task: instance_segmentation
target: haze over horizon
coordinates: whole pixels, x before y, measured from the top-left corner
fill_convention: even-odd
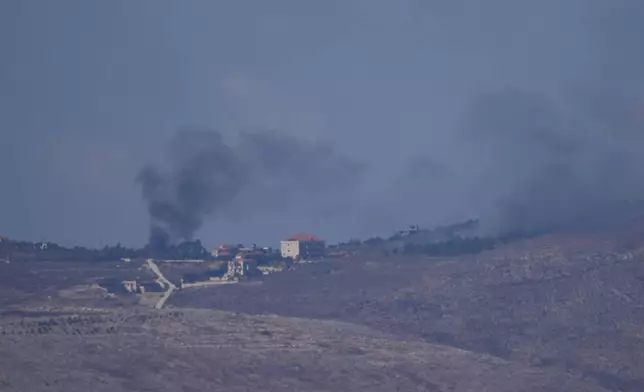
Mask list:
[[[218,216],[209,205],[194,235],[206,244],[233,241],[272,243],[294,232],[311,231],[332,241],[386,234],[406,224],[436,225],[479,215],[496,228],[546,225],[612,201],[642,200],[644,193],[643,161],[644,91],[644,3],[625,0],[516,1],[504,0],[454,2],[413,0],[259,1],[184,2],[165,0],[151,2],[59,0],[55,2],[7,0],[0,2],[0,118],[2,191],[0,195],[0,234],[15,238],[95,246],[116,243],[139,246],[148,240],[150,219],[136,176],[144,166],[168,167],[167,147],[176,131],[189,127],[221,133],[220,148],[235,150],[239,132],[247,134],[273,132],[303,148],[287,162],[305,162],[309,152],[327,148],[317,172],[328,178],[332,193],[316,199],[316,189],[298,193],[286,208],[278,202],[285,194],[267,192],[281,182],[282,169],[266,174],[267,184],[248,183]],[[348,159],[361,168],[349,185],[335,182],[325,169]],[[254,156],[244,155],[245,166]]]

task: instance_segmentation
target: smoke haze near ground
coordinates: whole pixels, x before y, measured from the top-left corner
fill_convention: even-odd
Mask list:
[[[443,194],[441,202],[456,214],[481,216],[487,232],[541,231],[571,226],[583,218],[603,210],[641,202],[644,198],[644,159],[639,150],[644,144],[644,52],[639,42],[644,36],[644,30],[640,22],[644,16],[644,6],[635,2],[618,1],[613,3],[588,2],[583,21],[588,29],[587,42],[578,46],[585,46],[589,61],[570,73],[557,88],[546,92],[506,86],[480,93],[470,100],[454,128],[447,158],[432,162],[431,168],[419,171],[417,166],[410,167],[401,177],[421,188],[428,187],[428,199]],[[452,195],[468,195],[450,200]],[[441,167],[441,174],[431,169]],[[423,158],[427,161],[432,159],[431,155]]]
[[[578,120],[578,115],[540,94],[517,90],[506,90],[481,96],[473,101],[457,134],[458,145],[474,164],[469,171],[461,173],[474,198],[473,203],[483,203],[481,213],[501,230],[543,230],[574,224],[574,220],[601,209],[629,202],[638,202],[644,198],[644,173],[637,169],[644,161],[634,146],[642,145],[644,138],[637,132],[619,135],[614,130],[635,127],[634,123],[623,125],[629,121],[622,118],[623,124],[602,124]]]
[[[107,243],[141,244],[147,240],[150,207],[163,217],[182,216],[170,237],[191,233],[213,244],[222,241],[273,242],[294,231],[312,231],[332,240],[390,234],[392,230],[415,222],[428,227],[478,216],[495,230],[558,225],[598,206],[642,197],[640,148],[643,122],[644,7],[640,1],[616,0],[525,1],[495,0],[483,2],[356,0],[319,2],[313,5],[291,0],[278,1],[267,6],[261,1],[180,3],[161,0],[150,6],[128,1],[94,2],[57,1],[38,4],[9,0],[0,3],[0,50],[5,60],[0,65],[0,129],[2,133],[0,212],[0,234],[16,238],[99,245]],[[147,162],[164,162],[158,154],[180,124],[194,124],[221,131],[222,143],[204,142],[225,150],[246,142],[236,136],[245,129],[275,129],[305,146],[313,140],[329,140],[337,154],[368,168],[357,186],[321,195],[315,184],[284,194],[274,174],[261,175],[260,165],[246,173],[254,179],[216,192],[213,196],[236,201],[222,212],[187,196],[201,213],[194,215],[175,205],[168,209],[166,195],[154,194],[141,203],[141,188],[131,178]],[[172,182],[173,164],[169,161],[143,173],[147,184]],[[310,147],[322,155],[327,147]]]
[[[140,170],[136,178],[148,207],[151,226],[149,244],[155,248],[163,247],[179,240],[191,240],[206,220],[219,220],[232,212],[232,216],[241,219],[248,213],[260,215],[284,209],[303,201],[317,201],[312,207],[319,208],[333,203],[333,198],[328,196],[338,189],[349,193],[360,183],[363,167],[350,159],[336,154],[331,145],[320,143],[306,143],[277,131],[251,132],[241,133],[235,143],[227,143],[219,132],[196,127],[185,127],[177,130],[168,143],[168,167],[164,168],[151,165],[147,165]]]

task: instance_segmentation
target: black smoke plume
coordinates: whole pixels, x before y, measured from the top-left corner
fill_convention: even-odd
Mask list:
[[[298,200],[307,199],[305,205],[311,206],[310,200],[317,201],[330,192],[350,188],[359,181],[364,166],[335,152],[333,145],[305,142],[277,131],[242,132],[234,143],[227,143],[221,134],[215,131],[193,127],[178,129],[168,143],[168,165],[164,168],[148,165],[141,169],[136,178],[147,205],[151,225],[149,245],[158,250],[178,241],[192,239],[206,219],[218,219],[234,210],[242,219],[246,213],[270,212],[291,205],[297,205]]]
[[[497,214],[499,224],[506,229],[529,229],[544,230],[575,226],[589,218],[630,205],[639,208],[644,200],[644,157],[639,150],[644,144],[644,123],[641,116],[644,93],[644,51],[640,42],[644,37],[644,4],[639,2],[590,2],[588,33],[590,60],[568,86],[562,86],[560,94],[546,94],[509,90],[479,97],[469,110],[464,131],[469,137],[469,149],[485,168],[482,177],[498,193],[493,208]]]
[[[644,188],[640,185],[644,180],[644,173],[636,169],[644,163],[642,156],[631,147],[644,142],[641,133],[617,136],[611,127],[601,128],[600,124],[576,121],[576,113],[564,110],[542,95],[518,90],[508,90],[479,97],[469,109],[460,136],[468,158],[476,162],[477,171],[471,192],[490,202],[487,209],[494,214],[500,228],[504,230],[548,230],[572,224],[579,218],[611,206],[641,200],[644,196]]]
[[[571,75],[551,75],[561,82],[557,89],[545,88],[539,92],[520,87],[503,88],[474,96],[455,131],[450,158],[438,163],[447,168],[442,174],[426,167],[419,173],[409,170],[401,177],[410,177],[430,190],[426,199],[438,199],[426,205],[441,205],[429,214],[450,209],[465,216],[473,212],[492,231],[507,231],[540,232],[578,226],[592,217],[607,217],[597,225],[610,224],[606,219],[622,208],[640,209],[644,198],[644,155],[640,152],[644,144],[644,44],[644,2],[619,2],[589,1],[580,3],[588,13],[575,13],[575,18],[584,16],[587,42],[580,42],[587,50],[588,56]],[[536,77],[543,79],[548,77],[535,67],[532,71]],[[579,59],[562,58],[562,62]]]

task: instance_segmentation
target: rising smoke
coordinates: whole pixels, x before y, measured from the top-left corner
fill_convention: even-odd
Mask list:
[[[559,91],[537,92],[520,88],[506,88],[477,95],[470,102],[453,134],[452,157],[439,163],[447,174],[435,175],[429,180],[426,175],[406,171],[402,177],[412,177],[414,181],[429,183],[433,193],[444,195],[439,201],[457,214],[475,212],[490,229],[496,231],[541,231],[573,226],[587,218],[615,207],[638,205],[644,200],[644,156],[641,152],[644,140],[644,48],[641,44],[644,34],[644,3],[620,1],[612,2],[584,1],[588,42],[579,42],[579,46],[587,44],[589,60],[572,75],[564,76]]]
[[[298,205],[298,201],[320,200],[323,196],[338,190],[349,189],[359,183],[364,167],[351,159],[338,154],[331,145],[322,143],[309,143],[276,131],[244,132],[239,135],[235,143],[227,143],[222,135],[215,131],[194,127],[187,127],[176,131],[168,144],[168,167],[146,166],[141,169],[136,178],[148,207],[151,225],[149,245],[158,249],[181,240],[190,240],[207,219],[219,219],[232,212],[241,219],[247,214],[269,212]],[[309,209],[319,205],[306,202]]]
[[[563,81],[558,90],[534,91],[520,86],[483,92],[474,97],[466,107],[449,146],[450,157],[445,159],[429,156],[414,157],[399,178],[393,180],[377,179],[388,185],[378,194],[374,191],[366,197],[353,197],[343,211],[352,211],[351,220],[363,222],[367,232],[373,228],[382,233],[403,224],[415,223],[436,225],[479,217],[483,228],[492,231],[543,231],[573,224],[583,218],[610,207],[644,200],[644,156],[639,152],[644,143],[644,29],[644,2],[608,2],[596,0],[576,3],[587,9],[588,42],[578,44],[588,46],[589,57],[573,75],[557,75],[557,81]],[[351,188],[364,170],[360,164],[337,154],[329,145],[306,143],[278,132],[253,132],[240,134],[235,143],[226,143],[218,133],[210,131],[178,131],[170,143],[170,164],[167,170],[148,166],[137,177],[148,205],[152,226],[151,241],[163,243],[192,238],[205,219],[218,219],[233,210],[238,217],[262,211],[275,211],[297,205],[331,212],[337,205],[319,207],[329,191]],[[295,186],[289,178],[299,178]]]
[[[639,167],[644,161],[632,147],[644,141],[639,133],[624,138],[615,136],[612,129],[593,129],[601,125],[578,122],[576,113],[564,110],[542,95],[515,90],[510,90],[479,97],[468,110],[465,122],[459,132],[458,137],[470,158],[477,161],[478,171],[471,192],[485,198],[501,230],[546,230],[571,224],[577,219],[600,209],[627,202],[640,200],[644,195],[644,189],[639,185],[644,179],[644,173],[632,169]]]
[[[590,60],[580,78],[558,104],[551,98],[541,97],[537,103],[533,94],[497,95],[496,103],[480,116],[471,112],[472,120],[478,119],[485,124],[479,131],[488,131],[489,153],[502,157],[492,167],[500,174],[490,178],[493,184],[513,174],[508,191],[499,201],[498,208],[501,224],[511,228],[544,228],[566,226],[607,209],[644,200],[644,157],[639,151],[644,144],[644,124],[640,115],[644,94],[644,51],[640,43],[644,33],[641,21],[644,16],[644,5],[640,2],[594,2],[589,22]],[[501,168],[503,164],[511,165],[514,169],[509,173]]]

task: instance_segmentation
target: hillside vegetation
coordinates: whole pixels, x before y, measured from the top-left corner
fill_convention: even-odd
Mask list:
[[[0,390],[16,392],[31,391],[83,392],[88,391],[265,391],[488,391],[503,392],[507,391],[598,392],[604,390],[565,375],[527,367],[521,364],[489,356],[421,342],[400,340],[368,328],[334,321],[321,322],[273,316],[246,316],[222,312],[189,310],[148,313],[111,313],[81,317],[63,316],[38,320],[2,320],[3,333],[0,348]]]
[[[370,327],[403,338],[415,339],[493,356],[537,369],[548,369],[559,374],[571,374],[579,380],[589,380],[596,386],[613,391],[644,391],[644,263],[641,230],[610,234],[586,233],[582,235],[560,234],[524,240],[475,255],[447,258],[408,256],[384,257],[380,253],[364,254],[353,259],[304,266],[287,273],[268,277],[260,284],[247,284],[180,293],[171,300],[174,306],[212,308],[255,314],[277,314],[292,317],[339,320]]]
[[[179,290],[169,299],[169,309],[153,311],[133,294],[111,294],[94,284],[106,275],[114,279],[151,278],[151,272],[140,262],[0,262],[0,391],[285,391],[521,391],[638,392],[644,389],[644,225],[632,225],[627,229],[611,228],[610,232],[563,233],[504,243],[494,242],[494,249],[458,256],[427,256],[426,252],[386,254],[381,247],[359,246],[351,257],[299,265],[290,270],[239,284]],[[179,265],[168,263],[162,267],[174,278],[209,268],[208,262]]]

